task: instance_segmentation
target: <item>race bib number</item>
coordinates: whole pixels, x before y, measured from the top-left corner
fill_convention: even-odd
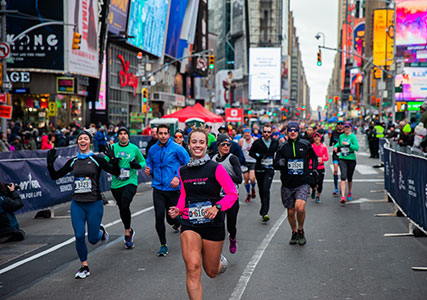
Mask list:
[[[121,168],[120,171],[120,175],[118,177],[119,180],[125,180],[129,179],[130,175],[130,169],[128,168]]]
[[[303,175],[304,171],[304,163],[303,159],[292,159],[288,160],[288,174],[291,175]]]
[[[342,156],[348,156],[350,153],[350,149],[347,147],[341,147],[340,149]]]
[[[88,193],[92,191],[92,183],[90,177],[76,177],[74,181],[75,185],[75,189],[74,192],[77,193]]]
[[[272,166],[273,164],[273,159],[272,157],[268,157],[266,158],[265,158],[261,160],[261,164],[263,167],[268,169],[274,167]]]
[[[190,223],[195,224],[202,224],[212,222],[212,220],[208,218],[205,218],[206,211],[205,210],[211,207],[212,207],[212,203],[208,201],[204,202],[189,203],[189,219]]]

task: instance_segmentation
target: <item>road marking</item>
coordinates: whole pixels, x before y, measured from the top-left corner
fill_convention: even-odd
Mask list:
[[[0,274],[1,274],[5,273],[22,265],[29,262],[41,257],[57,250],[74,242],[75,241],[75,237],[74,237],[41,252],[24,259],[17,262],[9,266],[2,269],[0,269]],[[134,217],[149,211],[153,209],[154,207],[152,206],[139,211],[138,211],[130,216]],[[104,225],[105,228],[107,228],[115,225],[121,222],[121,218],[116,220],[110,223]]]
[[[274,235],[275,235],[281,225],[287,216],[287,212],[285,211],[276,222],[267,235],[261,243],[244,270],[229,300],[240,300],[255,269]]]
[[[378,174],[378,172],[370,166],[364,165],[363,164],[361,165],[357,164],[356,167],[356,172],[357,170],[360,174],[365,175]]]
[[[353,179],[352,183],[353,182],[384,182],[384,179]],[[324,179],[323,183],[324,182],[334,182],[334,180],[332,179]],[[281,183],[281,180],[277,179],[273,180],[273,183]],[[340,182],[340,179],[339,180]]]

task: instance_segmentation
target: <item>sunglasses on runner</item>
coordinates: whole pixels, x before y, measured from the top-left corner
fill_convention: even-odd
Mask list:
[[[263,132],[268,134],[272,133],[272,131],[263,131]]]
[[[183,138],[183,135],[175,135],[175,138]]]
[[[289,129],[288,128],[288,132],[297,132],[300,130],[293,128]]]
[[[232,145],[229,143],[221,143],[220,146],[224,147],[225,146],[229,147]]]

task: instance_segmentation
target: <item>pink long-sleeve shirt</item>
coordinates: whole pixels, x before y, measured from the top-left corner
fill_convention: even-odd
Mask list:
[[[322,143],[321,142],[318,146],[314,143],[313,142],[312,146],[314,150],[318,157],[322,158],[322,163],[319,163],[317,169],[322,170],[320,169],[325,169],[324,162],[328,161],[329,160],[329,156],[327,147]],[[310,160],[310,169],[312,169],[312,164]]]

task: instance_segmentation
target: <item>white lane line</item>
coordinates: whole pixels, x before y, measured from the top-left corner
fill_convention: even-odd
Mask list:
[[[2,269],[0,269],[0,274],[1,274],[5,273],[22,265],[29,262],[41,257],[57,250],[74,242],[75,241],[75,237],[74,237],[43,251],[34,255],[19,261],[13,264]],[[153,209],[154,207],[152,206],[139,211],[138,211],[130,216],[134,217],[149,211]],[[107,228],[117,224],[121,222],[121,218],[116,220],[110,223],[104,225],[105,228]]]
[[[378,174],[378,172],[370,166],[361,164],[362,165],[357,164],[356,167],[356,171],[363,175],[367,175]]]
[[[261,243],[244,270],[229,300],[240,300],[255,269],[274,235],[275,235],[281,225],[287,217],[287,213],[286,210],[276,222],[267,235]]]

